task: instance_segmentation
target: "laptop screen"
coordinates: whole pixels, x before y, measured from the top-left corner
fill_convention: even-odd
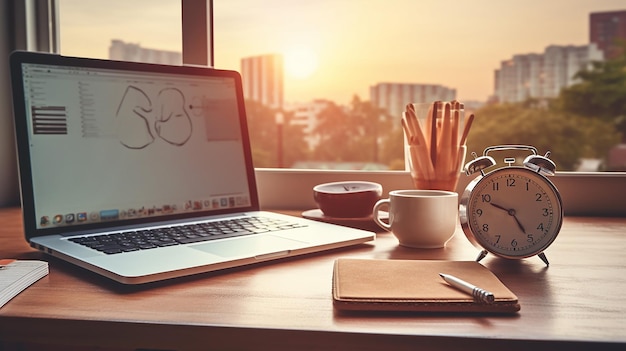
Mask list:
[[[256,200],[246,158],[249,154],[242,102],[238,101],[240,80],[235,74],[211,74],[217,70],[153,65],[126,64],[141,69],[133,70],[104,67],[107,61],[99,61],[98,65],[62,65],[43,63],[21,63],[25,116],[16,115],[16,119],[25,118],[32,187],[32,200],[36,228],[59,228],[106,223],[144,221],[228,212],[251,208]]]

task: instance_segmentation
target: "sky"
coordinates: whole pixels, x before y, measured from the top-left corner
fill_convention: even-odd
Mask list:
[[[347,105],[355,94],[364,100],[369,100],[369,87],[383,82],[400,83],[440,84],[457,90],[457,99],[485,101],[494,92],[494,73],[501,63],[517,54],[542,53],[548,45],[587,45],[589,40],[589,13],[596,12],[626,10],[626,0],[382,0],[318,0],[314,1],[280,0],[214,0],[215,68],[240,70],[240,58],[265,54],[279,53],[285,56],[285,102],[302,102],[323,98]],[[149,48],[181,51],[180,0],[60,0],[61,54],[106,58],[111,39],[120,39]]]

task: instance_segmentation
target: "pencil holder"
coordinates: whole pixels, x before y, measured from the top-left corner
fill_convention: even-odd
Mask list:
[[[416,189],[427,190],[442,190],[455,192],[457,187],[462,167],[465,161],[467,146],[462,144],[459,148],[456,160],[454,162],[454,166],[445,170],[435,174],[435,170],[430,167],[419,157],[419,153],[415,146],[407,146],[406,155],[408,155],[408,163],[413,183]]]
[[[435,190],[456,191],[461,169],[464,164],[466,155],[466,147],[465,143],[473,115],[466,119],[464,113],[464,105],[457,101],[446,102],[436,101],[430,104],[407,104],[402,120],[405,135],[406,147],[405,152],[407,164],[416,189],[427,190]]]

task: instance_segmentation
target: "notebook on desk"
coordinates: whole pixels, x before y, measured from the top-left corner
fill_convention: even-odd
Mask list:
[[[238,72],[195,67],[171,66],[78,58],[31,52],[14,52],[10,59],[22,205],[26,240],[35,248],[126,284],[138,284],[352,245],[373,240],[375,233],[260,210],[247,126],[241,79]]]
[[[520,309],[518,298],[497,276],[479,263],[474,261],[410,260],[393,260],[340,258],[335,261],[332,286],[334,308],[345,311],[370,311],[437,313],[441,312],[452,313],[489,313],[508,314],[517,313]],[[493,293],[494,299],[493,303],[483,303],[471,295],[451,286],[440,278],[441,273],[450,274],[467,280]]]

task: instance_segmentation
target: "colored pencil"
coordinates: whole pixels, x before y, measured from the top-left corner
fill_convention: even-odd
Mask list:
[[[473,124],[474,114],[471,114],[467,119],[465,122],[465,124],[463,132],[459,145],[465,145],[469,132],[472,122]]]

